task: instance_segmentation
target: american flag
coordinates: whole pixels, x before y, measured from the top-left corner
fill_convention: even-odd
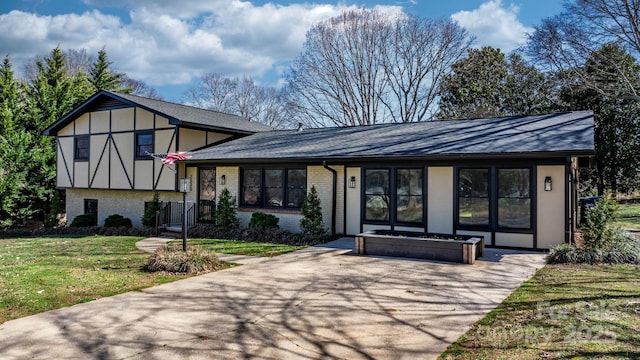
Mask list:
[[[173,165],[175,161],[179,161],[184,160],[191,158],[191,156],[184,155],[179,153],[169,153],[162,159],[162,163],[168,165]]]

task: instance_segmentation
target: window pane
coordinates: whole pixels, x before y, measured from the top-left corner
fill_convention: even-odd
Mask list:
[[[369,169],[365,171],[365,194],[366,198],[365,215],[365,220],[384,221],[389,221],[389,169]]]
[[[422,222],[423,216],[422,186],[423,182],[423,171],[420,169],[398,169],[396,182],[397,186],[396,201],[397,210],[396,215],[396,220],[400,222]]]
[[[136,157],[146,157],[148,153],[153,153],[154,149],[153,142],[153,134],[149,133],[144,133],[140,134],[136,134]]]
[[[78,160],[87,160],[89,157],[89,145],[90,143],[89,136],[79,136],[81,137],[76,137],[75,142],[75,159]]]
[[[265,172],[265,186],[266,206],[273,207],[283,207],[283,169],[266,169]]]
[[[531,226],[530,169],[498,169],[498,227],[529,229]]]
[[[499,179],[498,178],[499,191],[498,197],[506,197],[525,198],[529,197],[530,189],[530,169],[498,169]]]
[[[297,208],[301,207],[305,196],[306,196],[306,184],[307,182],[306,169],[287,169],[287,202],[286,206],[288,207]]]
[[[243,169],[242,177],[243,181],[243,193],[242,204],[249,206],[256,206],[261,205],[260,189],[261,183],[261,169]]]
[[[488,169],[461,169],[459,172],[459,180],[460,192],[459,196],[464,197],[488,197],[488,177],[489,173]]]
[[[489,225],[489,203],[488,198],[459,198],[459,225]]]
[[[500,198],[498,201],[498,227],[519,228],[526,229],[530,228],[530,223],[531,215],[530,211],[531,207],[531,201],[529,198],[525,199],[515,198]]]
[[[489,225],[489,169],[461,169],[459,172],[459,202],[458,221],[459,225]]]

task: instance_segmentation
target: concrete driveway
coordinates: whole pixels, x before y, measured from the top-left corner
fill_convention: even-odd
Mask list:
[[[487,249],[484,259],[473,265],[464,265],[390,258],[353,256],[347,254],[353,246],[353,239],[342,239],[336,242],[217,272],[150,288],[142,292],[131,292],[0,324],[0,359],[186,359],[242,359],[249,358],[272,359],[433,359],[544,264],[544,255]]]

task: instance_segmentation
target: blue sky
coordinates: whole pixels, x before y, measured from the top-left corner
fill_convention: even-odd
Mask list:
[[[195,83],[199,77],[208,72],[216,72],[226,76],[250,76],[264,84],[276,84],[289,63],[301,50],[306,30],[316,22],[338,14],[343,10],[359,6],[376,7],[389,12],[404,12],[431,18],[447,17],[456,21],[477,39],[475,46],[491,45],[508,53],[524,42],[527,33],[544,18],[558,14],[562,9],[560,0],[485,0],[331,1],[325,0],[297,1],[173,0],[3,0],[0,4],[0,54],[9,54],[17,73],[36,56],[46,55],[58,45],[63,49],[85,49],[93,55],[104,46],[117,69],[152,86],[167,100],[181,102],[184,91]]]

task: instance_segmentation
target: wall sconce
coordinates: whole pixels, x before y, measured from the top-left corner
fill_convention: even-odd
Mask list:
[[[226,183],[226,177],[224,174],[220,176],[220,185],[225,185]]]
[[[544,191],[551,191],[552,189],[552,179],[550,176],[546,176],[544,182]]]
[[[355,188],[356,186],[356,178],[355,176],[351,176],[349,182],[348,187],[351,188]]]

